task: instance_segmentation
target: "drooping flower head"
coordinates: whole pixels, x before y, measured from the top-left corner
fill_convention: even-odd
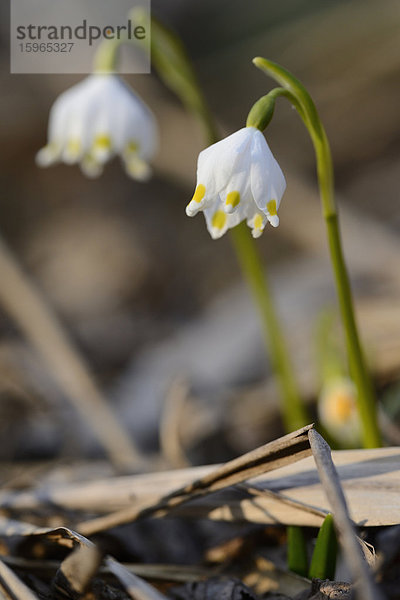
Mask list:
[[[157,145],[157,129],[155,120],[149,109],[116,74],[93,74],[60,95],[54,104],[50,113],[48,133],[48,144],[38,152],[36,159],[39,166],[48,166],[59,161],[69,164],[79,163],[84,173],[92,177],[99,175],[102,171],[104,163],[116,155],[120,156],[129,175],[136,179],[143,180],[148,178],[151,172],[148,162],[154,155]]]
[[[187,216],[193,216],[200,211],[204,212],[208,230],[213,239],[219,238],[229,229],[234,227],[245,220],[252,231],[253,237],[259,237],[263,231],[267,222],[276,227],[280,223],[277,213],[286,185],[285,178],[262,133],[256,127],[244,127],[221,141],[214,144],[201,152],[198,159],[197,184],[194,195],[186,210]]]

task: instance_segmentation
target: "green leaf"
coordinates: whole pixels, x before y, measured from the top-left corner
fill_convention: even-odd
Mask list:
[[[302,576],[307,577],[308,568],[307,553],[307,548],[303,530],[303,528],[296,526],[289,526],[287,529],[288,540],[287,545],[287,558],[289,570]]]
[[[336,534],[334,526],[333,516],[328,514],[323,523],[318,534],[316,543],[312,558],[308,576],[310,579],[314,578],[323,579],[333,579],[335,574],[337,551],[338,546]]]

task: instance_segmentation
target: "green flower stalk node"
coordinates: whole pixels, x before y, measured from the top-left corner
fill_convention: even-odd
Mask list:
[[[254,127],[262,131],[268,126],[273,116],[275,105],[275,95],[271,93],[262,97],[254,104],[249,113],[247,118],[246,127]]]

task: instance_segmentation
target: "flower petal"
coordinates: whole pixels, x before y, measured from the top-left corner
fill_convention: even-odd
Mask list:
[[[256,209],[252,216],[247,219],[247,225],[252,229],[252,237],[257,238],[261,236],[264,230],[265,226],[267,222],[267,217],[263,213]]]
[[[91,178],[95,178],[101,175],[103,169],[103,165],[97,161],[92,155],[88,154],[82,158],[80,165],[82,171],[86,177]]]
[[[228,228],[228,216],[223,209],[222,203],[218,200],[204,210],[204,214],[208,231],[213,239],[218,239],[224,235]]]
[[[137,155],[133,155],[128,159],[124,159],[124,162],[127,174],[134,179],[143,182],[148,181],[152,174],[152,170],[148,163],[142,159]]]
[[[266,141],[261,131],[255,130],[256,132],[253,138],[251,153],[251,189],[255,203],[262,212],[268,213],[267,203],[271,200],[275,200],[277,210],[286,187],[285,179],[279,165],[272,154]],[[272,219],[275,224],[277,219]],[[271,217],[277,216],[270,214]]]
[[[197,177],[197,181],[204,183],[209,190],[210,195],[218,194],[224,190],[228,185],[234,173],[237,173],[245,170],[242,164],[246,159],[247,155],[247,151],[251,144],[252,132],[252,128],[245,127],[207,148],[200,153],[198,161]]]
[[[196,187],[194,194],[191,201],[189,203],[186,208],[186,214],[189,216],[195,216],[199,211],[204,209],[205,202],[206,196],[206,189],[205,184],[199,183]]]
[[[60,154],[60,148],[54,143],[50,143],[37,152],[35,159],[37,165],[41,167],[47,167],[53,164],[59,160]]]
[[[223,236],[229,228],[231,229],[236,226],[242,221],[246,219],[247,205],[246,203],[241,204],[238,210],[231,214],[225,212],[223,203],[219,200],[217,200],[210,206],[204,210],[207,227],[210,234],[213,239],[217,239]]]

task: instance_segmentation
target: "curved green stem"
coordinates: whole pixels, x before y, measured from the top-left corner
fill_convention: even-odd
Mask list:
[[[93,71],[98,74],[109,74],[119,72],[117,67],[119,55],[118,55],[120,47],[125,44],[130,44],[142,49],[142,51],[148,54],[150,50],[150,46],[146,40],[137,39],[136,37],[131,38],[125,33],[114,39],[104,39],[99,45],[94,56],[93,67]],[[150,23],[147,11],[140,7],[136,7],[130,11],[129,18],[134,22],[150,29]]]
[[[252,107],[249,112],[246,123],[246,126],[258,128],[262,133],[269,124],[272,118],[274,111],[276,99],[282,96],[288,98],[302,116],[305,117],[302,107],[293,94],[288,90],[282,87],[272,89],[267,95],[261,97]]]
[[[117,71],[118,52],[120,47],[126,41],[122,39],[112,39],[108,40],[103,40],[98,47],[94,58],[93,71],[98,74],[109,74]]]
[[[337,210],[334,197],[333,168],[329,142],[313,101],[304,86],[290,73],[275,63],[266,59],[258,57],[253,60],[256,66],[279,83],[285,92],[277,95],[283,95],[289,99],[298,111],[309,133],[312,140],[316,156],[318,180],[323,214],[326,224],[328,242],[341,316],[345,331],[350,370],[358,392],[358,406],[362,428],[363,443],[365,447],[376,447],[381,445],[381,437],[377,420],[375,396],[371,378],[367,368],[361,345],[355,318],[350,282],[344,258],[338,220]]]
[[[196,117],[204,130],[207,142],[211,144],[217,141],[217,135],[216,126],[202,92],[192,65],[182,41],[170,30],[162,24],[153,16],[151,22],[151,59],[154,66],[167,87],[177,95],[186,109]]]

